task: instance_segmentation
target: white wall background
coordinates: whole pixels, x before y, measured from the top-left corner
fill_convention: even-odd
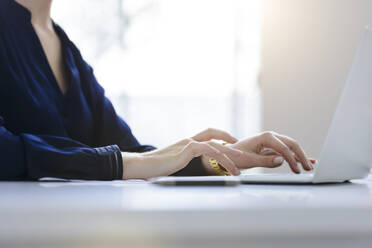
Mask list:
[[[364,26],[372,23],[372,0],[263,0],[262,63],[262,71],[261,84],[263,91],[263,129],[284,133],[295,138],[302,143],[308,154],[317,157],[320,152],[330,121],[346,78]]]

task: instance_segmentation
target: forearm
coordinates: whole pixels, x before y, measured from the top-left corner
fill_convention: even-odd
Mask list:
[[[139,153],[126,152],[122,152],[123,164],[123,179],[148,179],[153,177],[162,176],[166,176],[170,175],[175,172],[173,167],[170,162],[164,162],[164,157],[158,154],[153,154],[153,152]]]
[[[123,180],[137,178],[143,178],[143,174],[141,177],[140,173],[141,171],[143,172],[144,171],[142,167],[143,167],[140,154],[136,153],[126,152],[122,152],[123,168]]]
[[[215,173],[209,165],[208,158],[204,156],[199,157],[201,158],[196,158],[190,161],[187,166],[179,170],[175,170],[170,161],[164,162],[163,160],[159,160],[158,156],[154,156],[152,152],[142,153],[122,152],[123,162],[123,179],[147,179],[152,177],[161,176],[166,176],[170,175],[175,176],[194,176],[215,175]]]

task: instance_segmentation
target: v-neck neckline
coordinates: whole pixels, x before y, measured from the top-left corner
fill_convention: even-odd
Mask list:
[[[43,47],[40,39],[31,21],[32,13],[25,7],[14,0],[8,0],[10,1],[23,11],[25,12],[27,19],[27,24],[30,28],[35,38],[35,44],[37,45],[41,55],[43,63],[44,63],[46,68],[46,72],[50,81],[51,86],[52,86],[59,97],[63,100],[68,95],[71,90],[73,83],[71,70],[69,66],[71,66],[68,60],[69,58],[65,45],[66,42],[61,31],[56,23],[52,19],[53,28],[56,34],[60,40],[62,56],[63,63],[65,68],[65,72],[67,77],[68,85],[66,91],[63,93],[59,85],[55,75],[48,60],[46,53]]]
[[[29,23],[32,29],[32,31],[35,37],[37,42],[36,42],[41,53],[42,59],[44,63],[46,66],[48,75],[51,80],[51,83],[57,92],[60,97],[65,98],[66,96],[69,92],[71,88],[72,84],[71,72],[69,68],[69,64],[67,60],[67,57],[65,43],[63,39],[60,34],[59,30],[57,30],[57,27],[53,20],[52,21],[54,30],[56,34],[60,40],[61,48],[61,54],[65,71],[67,77],[67,81],[68,83],[66,91],[64,93],[58,83],[57,79],[53,71],[41,42],[40,38],[37,33],[32,23],[31,22]]]

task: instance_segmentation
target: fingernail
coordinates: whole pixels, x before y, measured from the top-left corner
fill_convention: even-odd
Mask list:
[[[312,170],[313,170],[313,167],[310,161],[307,162],[309,168]]]
[[[300,174],[301,171],[300,170],[297,164],[296,164],[295,168],[295,172],[296,174]]]
[[[275,163],[273,164],[279,165],[283,163],[284,162],[284,158],[280,156],[275,158],[274,158],[273,162]]]
[[[234,171],[235,176],[236,175],[240,175],[241,173],[239,169],[235,168]]]

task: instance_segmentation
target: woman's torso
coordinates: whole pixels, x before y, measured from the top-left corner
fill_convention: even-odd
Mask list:
[[[67,37],[62,30],[56,24],[54,27],[61,42],[63,59],[68,87],[66,92],[62,92],[39,39],[30,21],[30,14],[27,10],[10,0],[1,1],[0,35],[0,114],[5,120],[5,125],[8,130],[16,134],[23,133],[45,134],[70,137],[87,144],[92,143],[94,129],[92,112],[83,89],[84,83],[79,71],[79,67],[76,63],[73,50]]]

